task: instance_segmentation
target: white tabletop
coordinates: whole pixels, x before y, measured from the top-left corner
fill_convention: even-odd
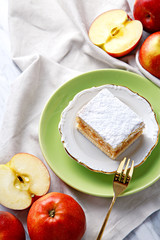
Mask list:
[[[5,0],[0,0],[0,110],[0,125],[4,124],[3,123],[3,116],[7,102],[7,99],[9,95],[12,84],[14,81],[21,73],[20,71],[12,61],[11,55],[10,44],[10,40],[8,26],[8,2]],[[160,210],[159,210],[146,219],[140,226],[129,234],[125,239],[126,240],[159,240],[160,238]],[[129,0],[129,2],[132,9],[133,6],[133,0]],[[26,239],[29,239],[28,235]]]

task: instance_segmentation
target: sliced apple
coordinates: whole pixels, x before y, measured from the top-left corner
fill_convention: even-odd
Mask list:
[[[98,46],[104,50],[109,54],[112,56],[117,57],[121,57],[127,54],[135,48],[140,40],[142,35],[143,29],[143,27],[140,21],[136,20],[131,20],[130,18],[125,11],[120,9],[115,9],[117,10],[111,10],[104,13],[97,17],[93,22],[89,30],[89,37],[93,44],[97,45]]]
[[[30,154],[26,153],[19,153],[14,155],[10,161],[6,164],[0,165],[0,204],[1,204],[8,208],[18,210],[24,209],[28,207],[32,204],[32,198],[35,196],[41,196],[47,193],[49,189],[50,185],[50,176],[48,171],[46,167],[41,160],[34,156]]]

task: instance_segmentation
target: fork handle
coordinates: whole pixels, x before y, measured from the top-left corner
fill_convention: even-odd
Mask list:
[[[116,200],[116,196],[114,195],[112,199],[112,201],[110,205],[109,209],[105,218],[102,226],[100,231],[96,240],[101,240],[104,230],[110,215],[111,211]]]

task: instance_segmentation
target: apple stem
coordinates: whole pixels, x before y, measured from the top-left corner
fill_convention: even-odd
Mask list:
[[[55,210],[53,208],[50,212],[49,210],[49,215],[52,219],[55,215]]]
[[[146,15],[146,18],[150,19],[148,18],[150,18],[150,14],[148,12]]]

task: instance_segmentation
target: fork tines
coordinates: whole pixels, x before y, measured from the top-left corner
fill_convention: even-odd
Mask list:
[[[128,172],[128,168],[130,161],[130,159],[128,159],[126,165],[125,164],[126,160],[126,156],[121,162],[119,165],[119,166],[115,175],[115,176],[114,180],[116,181],[120,181],[120,182],[128,184],[133,174],[134,165],[134,161],[132,161],[131,166]],[[123,171],[124,164],[125,166],[124,170]]]

